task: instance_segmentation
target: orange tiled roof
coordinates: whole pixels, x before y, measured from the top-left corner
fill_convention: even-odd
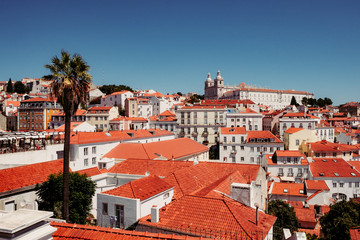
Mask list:
[[[97,168],[99,167],[92,167],[94,168],[90,168],[82,170],[76,171],[78,173],[82,175],[82,174],[86,174],[89,177],[101,174],[102,172]]]
[[[196,105],[192,106],[186,106],[180,109],[223,109],[227,108],[226,106],[222,105],[212,105],[208,106],[204,105]]]
[[[303,128],[298,128],[292,127],[288,129],[284,132],[287,133],[291,134],[304,130]]]
[[[304,112],[297,112],[299,113],[293,112],[289,112],[291,113],[287,113],[282,116],[283,118],[290,117],[299,117],[303,118],[304,116],[310,118],[314,116],[308,114],[304,114]]]
[[[125,118],[127,121],[138,122],[147,122],[147,119],[142,117],[127,117]]]
[[[175,114],[169,110],[167,110],[159,114],[159,116],[176,116],[176,114]]]
[[[280,157],[300,157],[304,156],[298,151],[294,150],[277,150],[276,153],[277,156]]]
[[[306,197],[306,195],[304,193],[304,184],[300,183],[293,183],[277,182],[273,182],[273,188],[271,193],[272,195],[276,195],[295,196]]]
[[[246,134],[246,130],[245,127],[223,127],[219,128],[221,129],[221,134]]]
[[[206,239],[204,238],[187,236],[183,236],[171,234],[153,233],[146,232],[132,231],[120,229],[109,228],[94,226],[74,224],[64,223],[51,222],[51,226],[57,228],[57,231],[53,233],[53,240],[65,240],[70,239],[75,240],[97,240],[101,239],[105,240],[150,240],[159,239],[166,240],[170,239],[183,240],[191,240]]]
[[[316,222],[315,215],[315,211],[314,209],[304,208],[294,208],[294,210],[299,221],[315,223]]]
[[[109,158],[126,159],[156,159],[162,156],[169,160],[172,159],[177,159],[195,154],[197,154],[208,151],[209,148],[188,138],[178,138],[176,139],[146,143],[121,143],[114,148],[103,157]]]
[[[238,171],[237,175],[241,175],[246,181],[240,183],[249,183],[252,181],[256,180],[257,176],[260,166],[256,165],[221,163],[201,162],[195,165],[188,168],[184,168],[174,172],[165,178],[163,179],[168,182],[175,187],[174,197],[178,198],[184,195],[192,194],[204,188],[208,188],[207,194],[208,193],[217,187],[221,183],[221,177],[225,181],[226,177]],[[213,184],[213,188],[209,188]],[[237,177],[239,179],[241,178]]]
[[[274,139],[274,142],[277,143],[282,143],[282,141],[280,140],[273,134],[269,131],[247,131],[247,142],[249,142],[249,139],[262,139],[267,138]]]
[[[5,169],[0,170],[0,192],[6,192],[12,190],[19,189],[24,187],[31,186],[45,182],[50,174],[55,174],[63,171],[63,159],[58,159],[60,160],[56,160],[28,165]]]
[[[80,116],[85,115],[87,111],[86,110],[78,109],[74,115],[72,116]],[[65,116],[65,113],[62,111],[58,112],[60,113],[56,113],[51,116]]]
[[[31,98],[26,100],[20,101],[23,102],[51,102],[56,100],[54,99],[46,98],[36,97],[35,98]]]
[[[349,229],[350,235],[351,240],[360,240],[360,227],[356,227]]]
[[[139,225],[143,225],[162,228],[166,228],[189,233],[194,232],[222,239],[262,239],[269,231],[275,222],[276,217],[259,212],[259,222],[256,226],[256,210],[246,206],[229,198],[220,199],[195,196],[185,196],[175,201],[172,201],[166,208],[160,211],[160,221],[156,223],[149,221],[150,215],[139,220]]]
[[[327,140],[317,141],[319,142],[307,143],[311,145],[311,150],[315,152],[349,152],[353,151],[357,149],[356,146],[349,145],[345,144],[334,143],[326,141]]]
[[[312,190],[329,190],[329,188],[326,183],[325,181],[321,180],[305,180],[305,184],[307,189]]]
[[[255,104],[254,102],[249,99],[241,100],[230,100],[222,99],[220,100],[201,100],[200,103],[202,105],[228,105],[245,104],[243,105],[250,104]]]
[[[20,105],[20,101],[8,101],[6,102],[6,106],[14,105],[12,106],[16,107],[19,107]]]
[[[120,95],[128,92],[131,93],[130,91],[126,90],[121,90],[123,91],[114,92],[109,95]]]
[[[347,162],[344,160],[340,158],[313,158],[314,162],[310,162],[310,168],[311,172],[314,177],[324,177],[328,178],[330,177],[334,178],[343,177],[352,177],[352,178],[356,177],[356,178],[360,177],[360,172],[355,169],[353,169],[351,165]]]
[[[87,110],[90,111],[103,110],[107,111],[111,109],[113,107],[109,106],[95,106],[97,107],[92,107]]]
[[[145,175],[148,171],[151,175],[155,175],[165,177],[169,175],[177,170],[191,166],[193,166],[193,162],[177,161],[173,161],[151,160],[125,160],[125,161],[118,163],[108,170],[108,172],[113,173],[127,174],[140,175]]]
[[[116,188],[102,192],[104,194],[123,197],[131,198],[135,199],[139,199],[142,201],[160,193],[172,188],[170,184],[161,179],[158,176],[152,175],[147,177],[134,180]]]

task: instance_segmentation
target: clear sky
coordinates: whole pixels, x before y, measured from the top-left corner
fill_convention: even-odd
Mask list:
[[[225,84],[234,85],[243,82],[253,85],[264,86],[274,89],[293,89],[314,92],[316,98],[330,97],[336,105],[349,101],[360,101],[360,0],[337,1],[329,0],[254,0],[218,1],[206,0],[202,1],[150,0],[143,1],[57,0],[46,1],[28,0],[1,0],[0,5],[0,80],[20,80],[25,77],[38,78],[49,73],[44,67],[53,56],[60,54],[61,49],[81,54],[91,67],[92,80],[96,85],[111,84],[124,84],[136,89],[154,89],[163,93],[184,92],[193,92],[204,93],[204,82],[208,72],[214,79],[217,69],[221,71]]]

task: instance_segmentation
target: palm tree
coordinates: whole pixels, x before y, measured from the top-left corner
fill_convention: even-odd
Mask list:
[[[71,57],[69,52],[62,50],[61,53],[61,59],[56,56],[51,59],[51,63],[44,66],[50,70],[51,75],[44,76],[44,78],[53,80],[51,96],[57,98],[57,102],[62,105],[65,116],[65,132],[64,153],[63,176],[63,217],[68,223],[69,219],[69,174],[70,142],[70,129],[71,117],[76,111],[80,105],[87,102],[87,95],[90,81],[92,77],[88,72],[90,69],[89,65],[85,62],[79,54],[75,54]]]

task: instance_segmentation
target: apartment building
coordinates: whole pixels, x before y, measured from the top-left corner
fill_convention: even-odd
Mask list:
[[[97,131],[108,131],[110,128],[110,120],[116,118],[118,115],[118,107],[110,107],[104,106],[106,107],[93,107],[89,108],[86,114],[86,121],[92,125],[96,126]]]
[[[186,106],[182,108],[177,110],[177,121],[178,127],[177,131],[178,137],[187,137],[192,139],[205,145],[214,145],[218,140],[218,132],[220,127],[225,127],[226,123],[226,114],[228,110],[226,106],[207,106],[195,105],[193,106]]]
[[[315,125],[320,122],[320,119],[311,115],[301,112],[297,113],[291,112],[292,113],[287,113],[282,116],[279,120],[279,134],[281,139],[283,139],[284,131],[291,127],[300,128],[315,129]]]

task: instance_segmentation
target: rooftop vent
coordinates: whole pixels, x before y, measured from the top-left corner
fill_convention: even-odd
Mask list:
[[[324,176],[324,173],[319,173],[319,176]]]
[[[288,193],[288,189],[283,189],[284,194],[285,193]]]

